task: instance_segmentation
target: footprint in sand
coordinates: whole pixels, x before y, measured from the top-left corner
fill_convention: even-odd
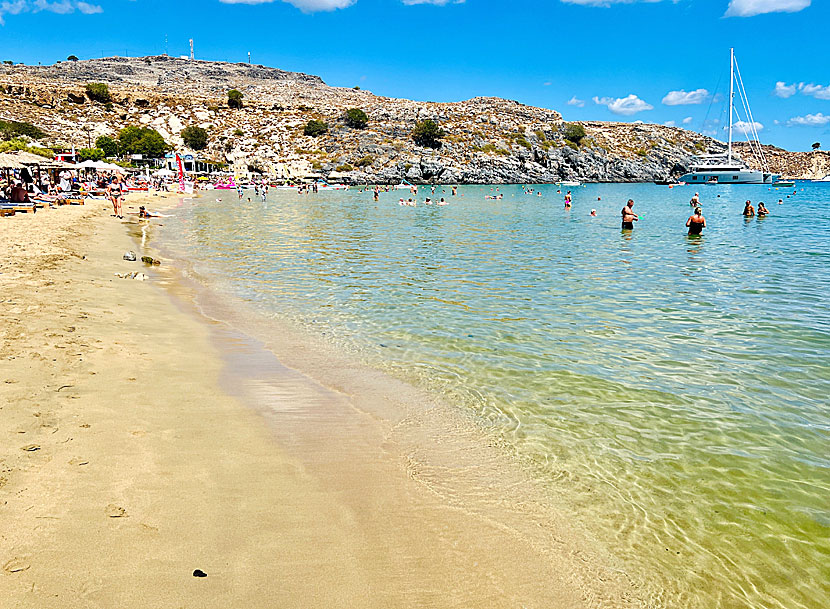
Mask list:
[[[35,444],[31,444],[23,447],[21,447],[21,450],[28,452],[33,452],[37,451],[41,449],[40,445]]]
[[[108,517],[113,518],[119,518],[127,516],[126,510],[123,508],[114,504],[110,504],[105,508],[105,513]]]
[[[25,571],[31,567],[27,559],[21,558],[14,558],[6,562],[3,566],[3,570],[9,573],[15,573]]]
[[[71,459],[69,462],[70,465],[83,466],[89,464],[88,460],[76,457],[76,458]]]

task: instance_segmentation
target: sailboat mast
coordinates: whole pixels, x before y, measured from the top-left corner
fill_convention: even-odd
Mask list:
[[[728,138],[728,163],[731,164],[732,160],[732,147],[733,125],[733,112],[734,90],[734,48],[730,48],[730,82],[729,105],[729,115]]]

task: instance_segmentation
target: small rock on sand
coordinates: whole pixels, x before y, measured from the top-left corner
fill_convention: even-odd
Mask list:
[[[118,518],[127,516],[125,509],[121,507],[114,504],[109,504],[105,510],[106,515],[111,518]]]

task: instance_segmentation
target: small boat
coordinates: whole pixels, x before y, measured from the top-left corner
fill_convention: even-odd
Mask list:
[[[576,187],[581,186],[581,183],[578,181],[570,180],[566,180],[557,183],[558,185]]]
[[[792,187],[796,186],[794,181],[780,180],[773,183],[772,186],[777,187]]]

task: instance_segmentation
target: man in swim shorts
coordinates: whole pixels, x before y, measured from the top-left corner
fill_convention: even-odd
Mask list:
[[[632,230],[634,227],[633,222],[639,220],[638,215],[633,212],[634,201],[630,198],[621,211],[622,227],[623,230]]]

